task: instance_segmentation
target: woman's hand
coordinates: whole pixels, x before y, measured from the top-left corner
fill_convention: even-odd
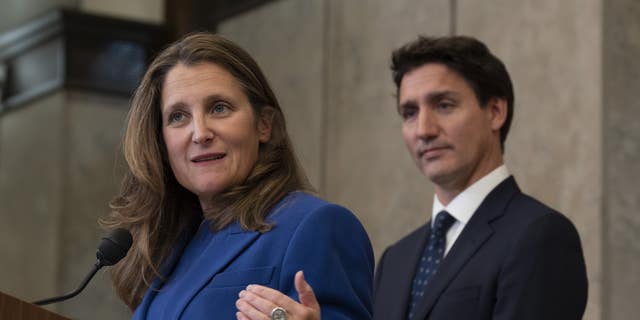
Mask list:
[[[298,271],[295,276],[294,284],[300,299],[300,303],[297,302],[280,292],[270,288],[258,285],[250,285],[244,290],[239,293],[239,298],[236,302],[236,306],[239,310],[236,314],[237,320],[270,320],[272,310],[277,307],[283,308],[286,312],[286,320],[320,320],[320,306],[316,298],[312,288],[306,281],[302,271]]]

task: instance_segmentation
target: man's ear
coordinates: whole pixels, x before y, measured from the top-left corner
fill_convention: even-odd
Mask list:
[[[499,131],[502,127],[505,124],[508,112],[507,101],[503,98],[491,98],[488,103],[486,108],[492,130]]]
[[[259,139],[260,142],[265,143],[269,141],[271,137],[272,128],[273,120],[275,113],[275,108],[268,106],[263,108],[259,117],[257,125],[258,129]]]

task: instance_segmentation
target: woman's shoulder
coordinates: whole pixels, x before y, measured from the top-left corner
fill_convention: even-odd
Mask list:
[[[279,205],[287,206],[289,207],[293,206],[298,207],[305,207],[309,208],[320,207],[333,204],[315,195],[305,191],[293,191],[280,201]]]
[[[278,203],[270,216],[276,223],[286,222],[300,222],[303,220],[319,218],[324,219],[356,219],[354,214],[348,209],[342,206],[333,203],[306,192],[301,191],[297,191],[291,193]]]

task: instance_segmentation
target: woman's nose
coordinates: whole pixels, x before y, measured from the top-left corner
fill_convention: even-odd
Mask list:
[[[196,117],[193,122],[193,128],[192,141],[197,144],[204,144],[209,142],[213,140],[214,134],[212,129],[204,117]]]

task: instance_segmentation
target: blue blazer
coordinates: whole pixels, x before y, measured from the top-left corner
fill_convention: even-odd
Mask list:
[[[268,216],[267,221],[273,225],[273,229],[263,234],[244,230],[235,223],[216,233],[200,257],[193,261],[180,261],[194,265],[188,275],[177,284],[178,292],[172,299],[173,303],[167,307],[163,319],[235,319],[236,308],[235,304],[239,292],[250,284],[258,284],[277,289],[297,301],[298,297],[293,283],[295,272],[304,269],[305,277],[312,287],[321,306],[323,319],[370,319],[372,308],[372,285],[374,261],[371,244],[364,229],[356,217],[347,209],[302,192],[294,192],[281,201]],[[146,319],[148,309],[158,289],[162,290],[161,283],[157,278],[146,293],[141,303],[134,312],[133,319]],[[162,273],[168,276],[180,258],[181,252],[173,252],[172,256],[163,264]]]
[[[485,199],[473,215],[429,282],[422,300],[418,302],[414,319],[447,320],[575,320],[582,319],[587,299],[587,279],[584,259],[578,234],[571,222],[559,213],[521,192],[514,179],[510,177],[497,186]],[[418,262],[431,231],[428,223],[385,250],[376,273],[374,295],[374,319],[385,320],[406,320],[412,282]]]

